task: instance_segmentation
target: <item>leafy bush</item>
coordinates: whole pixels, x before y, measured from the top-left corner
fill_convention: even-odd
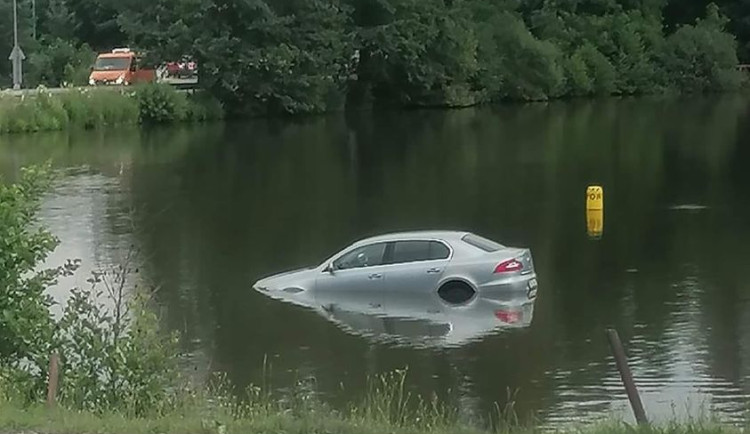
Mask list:
[[[122,265],[92,275],[90,291],[74,289],[61,318],[55,322],[50,313],[51,300],[45,291],[59,276],[71,274],[77,268],[78,262],[70,262],[57,269],[35,271],[57,244],[57,240],[45,229],[36,229],[36,215],[41,197],[50,184],[51,179],[49,167],[37,169],[23,169],[20,181],[15,184],[0,184],[0,379],[7,389],[1,391],[23,401],[40,401],[43,396],[48,361],[51,353],[55,350],[61,354],[60,399],[64,406],[78,410],[113,411],[139,416],[175,407],[171,397],[176,393],[177,377],[175,336],[160,334],[156,315],[149,309],[147,296],[144,292],[129,293],[126,283],[132,272],[134,253],[130,253]],[[101,296],[108,297],[107,304],[102,301]]]
[[[469,84],[479,68],[476,55],[478,42],[472,27],[471,16],[458,5],[445,5],[442,0],[400,0],[393,3],[393,10],[386,19],[386,23],[362,29],[361,36],[364,55],[356,69],[360,79],[371,82],[373,95],[381,103],[417,106],[460,106],[475,103],[476,96]]]
[[[743,74],[735,69],[738,62],[736,54],[736,43],[733,37],[722,30],[726,24],[726,19],[720,15],[716,5],[712,4],[708,6],[706,18],[698,21],[695,25],[683,26],[667,39],[662,57],[662,61],[667,74],[669,84],[685,93],[731,90],[740,88]]]
[[[111,126],[137,123],[139,113],[137,101],[128,94],[109,89],[84,89],[82,90],[73,90],[62,93],[58,96],[68,114],[71,124],[80,127],[88,129],[104,126]]]
[[[591,78],[592,91],[597,94],[606,95],[610,94],[616,91],[616,85],[617,73],[614,66],[610,62],[602,53],[591,44],[586,44],[576,52],[582,61],[586,66],[587,74]]]
[[[480,82],[488,91],[493,100],[505,99],[526,100],[544,100],[562,95],[564,88],[564,74],[562,53],[553,43],[535,38],[520,19],[508,13],[498,13],[483,24],[480,30],[479,60],[485,66],[480,77]]]
[[[185,94],[178,93],[175,89],[167,85],[155,84],[149,84],[137,87],[134,94],[139,106],[139,120],[143,123],[166,123],[170,122],[181,121],[186,118],[187,100]]]
[[[135,416],[159,414],[173,405],[172,394],[177,383],[177,368],[174,356],[177,352],[175,336],[160,334],[156,315],[148,308],[148,294],[141,291],[132,296],[125,293],[128,276],[134,271],[130,266],[133,256],[129,255],[124,264],[93,274],[91,290],[74,289],[58,325],[56,344],[62,356],[62,364],[60,398],[63,404],[73,409],[98,411],[115,410]],[[113,306],[109,309],[101,301],[103,294]]]
[[[188,121],[197,122],[221,119],[224,115],[223,105],[215,98],[203,91],[190,95],[181,93],[166,85],[146,85],[127,91],[116,89],[102,89],[88,88],[80,90],[71,90],[53,94],[43,88],[24,97],[0,97],[0,133],[13,133],[60,130],[71,126],[88,129],[106,126],[128,125],[139,123],[162,123]]]
[[[88,81],[89,69],[93,63],[96,56],[95,52],[86,45],[76,46],[70,41],[58,39],[40,41],[39,48],[28,55],[28,61],[25,72],[25,83],[33,87],[44,85],[49,87],[76,86],[86,85]]]
[[[20,181],[14,184],[0,183],[0,366],[5,372],[22,367],[37,372],[44,366],[48,357],[54,331],[53,322],[49,312],[51,300],[44,290],[59,276],[73,268],[69,267],[39,271],[38,266],[57,245],[57,239],[47,231],[37,226],[36,214],[39,208],[42,195],[48,187],[52,179],[48,168],[22,170]]]
[[[185,117],[186,121],[198,122],[216,120],[221,120],[224,116],[224,108],[222,103],[216,98],[205,92],[198,92],[187,97],[187,101]]]
[[[593,91],[593,81],[591,77],[589,77],[588,67],[580,52],[575,52],[564,64],[565,69],[567,86],[566,92],[572,95],[580,96],[581,95],[590,95]]]
[[[69,120],[68,114],[60,100],[50,94],[46,90],[42,89],[35,94],[27,98],[6,98],[0,99],[0,132],[30,132],[59,130],[68,126]]]

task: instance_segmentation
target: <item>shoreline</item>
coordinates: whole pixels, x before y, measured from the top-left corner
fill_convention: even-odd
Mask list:
[[[617,94],[581,97],[563,97],[537,101],[505,100],[496,102],[480,101],[467,105],[400,106],[394,105],[358,105],[332,111],[289,114],[288,113],[227,117],[223,105],[216,99],[201,89],[179,89],[163,84],[126,87],[92,87],[24,89],[20,91],[0,90],[0,135],[23,135],[41,132],[59,132],[75,130],[93,130],[108,127],[134,126],[140,128],[147,126],[162,125],[196,124],[213,121],[227,121],[269,119],[273,120],[296,119],[347,113],[387,112],[400,111],[446,111],[482,108],[502,108],[532,106],[542,104],[575,104],[607,100],[625,101],[642,99],[663,100],[703,97],[750,96],[749,88],[743,88],[735,91],[704,93],[685,93],[674,91],[644,94]],[[11,92],[24,92],[19,95]]]
[[[168,85],[157,84],[122,88],[91,88],[51,89],[41,88],[19,95],[0,92],[0,134],[18,134],[79,129],[85,130],[127,125],[144,125],[192,123],[224,119],[224,107],[214,98],[203,92],[186,92],[178,90]]]
[[[511,415],[501,415],[488,427],[475,427],[455,421],[430,420],[425,422],[416,414],[402,415],[397,420],[389,419],[394,414],[382,415],[371,413],[366,409],[358,413],[343,415],[325,407],[318,407],[314,402],[297,409],[284,409],[265,404],[247,409],[241,414],[235,414],[224,404],[191,406],[158,416],[135,417],[113,412],[74,411],[63,408],[49,408],[40,404],[20,407],[8,402],[0,402],[0,433],[9,433],[81,434],[85,433],[112,434],[199,434],[260,433],[291,434],[314,433],[339,434],[378,434],[382,433],[403,434],[530,434],[553,432],[563,434],[634,434],[638,433],[659,434],[743,434],[744,427],[709,419],[692,419],[645,426],[638,426],[613,418],[600,422],[563,424],[555,428],[532,424],[521,424]]]

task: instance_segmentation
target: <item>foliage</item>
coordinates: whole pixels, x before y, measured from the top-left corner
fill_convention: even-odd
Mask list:
[[[43,229],[34,229],[41,196],[50,185],[51,173],[48,167],[24,170],[17,184],[0,184],[0,382],[5,386],[2,391],[4,397],[29,402],[41,401],[47,377],[47,362],[52,351],[61,354],[60,401],[67,408],[96,411],[117,411],[134,416],[159,413],[163,410],[176,408],[173,397],[177,391],[176,336],[161,334],[157,318],[149,306],[147,293],[126,284],[133,271],[134,254],[132,249],[121,265],[93,274],[90,290],[74,289],[61,318],[55,321],[50,312],[51,300],[45,292],[58,276],[72,274],[79,262],[70,262],[55,270],[35,271],[57,244],[56,238]]]
[[[53,94],[42,88],[33,94],[22,98],[14,97],[8,97],[0,98],[0,133],[15,133],[62,130],[70,126],[90,129],[105,126],[132,124],[138,122],[138,104],[131,96],[108,90],[88,90],[78,91],[74,90],[57,94]]]
[[[35,360],[46,355],[53,328],[48,312],[51,301],[44,291],[57,277],[59,270],[48,270],[38,271],[37,267],[57,245],[57,240],[47,231],[41,228],[34,228],[41,197],[51,180],[48,171],[37,169],[25,169],[18,184],[0,184],[0,365],[15,365],[22,359]]]
[[[50,87],[81,86],[87,84],[89,73],[89,69],[95,58],[95,53],[85,44],[79,47],[63,39],[42,40],[40,49],[31,53],[28,57],[26,68],[25,82],[32,87],[43,85]]]
[[[717,0],[720,5],[711,7],[707,0],[527,0],[249,0],[241,3],[224,0],[124,0],[120,1],[39,0],[38,28],[41,34],[35,41],[23,30],[20,41],[28,56],[26,84],[54,86],[82,82],[93,51],[128,45],[145,54],[147,63],[159,63],[190,56],[198,60],[201,86],[232,115],[257,115],[315,113],[341,109],[346,104],[370,103],[403,106],[464,106],[490,100],[543,100],[570,96],[651,94],[671,89],[684,93],[734,90],[739,84],[736,53],[750,60],[750,1]],[[142,121],[161,122],[205,118],[211,111],[183,104],[185,99],[156,88],[145,91]],[[0,51],[11,51],[8,4],[0,5]],[[20,0],[21,29],[30,29],[29,0]],[[9,64],[0,65],[0,86],[8,83]]]
[[[185,119],[186,101],[184,96],[179,94],[168,86],[164,85],[151,84],[139,87],[135,94],[138,102],[139,110],[139,120],[143,123],[166,123]]]
[[[491,98],[495,100],[502,99],[543,100],[561,95],[564,82],[564,71],[562,65],[562,53],[553,43],[537,39],[528,29],[521,19],[508,12],[502,12],[490,17],[480,28],[480,45],[479,50],[480,62],[484,67],[479,80],[482,86],[488,90]]]
[[[130,94],[107,89],[86,89],[82,90],[74,90],[59,94],[59,98],[69,117],[70,124],[79,128],[91,129],[106,126],[112,126],[134,124],[138,122],[139,107],[137,102]]]
[[[362,403],[361,407],[348,411],[335,412],[321,409],[310,403],[301,408],[292,409],[269,402],[254,401],[240,406],[227,404],[226,400],[201,396],[192,399],[188,405],[163,415],[145,418],[128,416],[116,411],[97,412],[70,410],[65,408],[49,409],[40,405],[24,406],[13,400],[0,400],[0,429],[25,432],[29,431],[53,434],[84,433],[119,434],[149,434],[154,433],[179,434],[266,433],[289,434],[317,433],[340,434],[376,434],[381,433],[404,434],[533,434],[544,432],[546,428],[519,423],[512,406],[497,410],[499,421],[491,429],[464,425],[453,418],[444,419],[440,412],[425,408],[413,411],[394,405],[385,408],[384,397]],[[731,425],[721,425],[711,419],[701,419],[643,427],[634,426],[616,419],[589,425],[574,424],[557,426],[553,431],[563,434],[742,434],[743,428]],[[399,390],[398,382],[381,386],[379,380],[370,380],[371,390]],[[385,374],[382,378],[398,381],[400,373]],[[0,382],[0,396],[6,385]],[[382,414],[378,410],[392,407]]]
[[[394,11],[385,14],[385,22],[361,30],[361,58],[357,71],[359,78],[370,83],[375,97],[388,102],[395,102],[402,105],[462,105],[473,100],[467,93],[470,81],[478,70],[477,51],[477,41],[468,14],[458,5],[447,5],[441,0],[399,0],[391,3]]]
[[[206,92],[197,92],[187,96],[185,116],[185,121],[196,122],[201,122],[206,121],[219,120],[224,117],[224,106],[217,98]]]
[[[224,113],[222,104],[209,95],[201,92],[190,95],[178,92],[169,86],[161,85],[138,86],[129,92],[113,89],[87,89],[53,93],[43,88],[28,96],[22,97],[0,97],[0,133],[15,133],[62,130],[71,127],[89,129],[107,126],[130,125],[140,123],[158,123],[192,121],[198,122],[221,119]]]
[[[177,370],[174,357],[177,353],[175,337],[160,334],[156,316],[148,307],[148,294],[138,290],[133,297],[126,293],[126,281],[133,271],[132,264],[134,257],[131,251],[123,264],[102,272],[94,273],[91,290],[74,289],[59,323],[56,344],[62,356],[61,389],[61,403],[71,408],[95,411],[116,410],[135,416],[160,414],[172,404],[172,394],[177,381]],[[108,308],[101,300],[104,295],[112,307]]]
[[[223,118],[223,106],[217,99],[208,94],[200,92],[193,94],[180,93],[168,85],[150,84],[137,87],[135,93],[139,109],[139,122],[151,124],[190,121],[196,122],[219,119]]]
[[[698,21],[695,25],[689,25],[683,26],[668,38],[663,55],[663,62],[669,78],[669,83],[679,89],[691,92],[699,92],[716,91],[736,89],[740,86],[742,79],[741,73],[735,70],[737,63],[734,38],[722,30],[726,23],[726,19],[720,15],[716,5],[710,4],[708,10],[706,18]]]

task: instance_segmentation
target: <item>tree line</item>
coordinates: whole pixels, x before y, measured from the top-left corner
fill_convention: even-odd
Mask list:
[[[116,0],[18,0],[27,85],[83,84],[96,52],[127,45],[144,53],[154,62],[190,55],[199,62],[201,84],[235,114],[309,113],[335,110],[347,105],[457,106],[508,100],[530,101],[564,97],[647,94],[668,91],[691,93],[738,89],[743,79],[736,64],[750,58],[750,0],[719,0],[718,4],[699,0]],[[2,0],[0,7],[0,49],[9,54],[12,47],[12,0]],[[10,61],[0,67],[0,86],[10,81]]]

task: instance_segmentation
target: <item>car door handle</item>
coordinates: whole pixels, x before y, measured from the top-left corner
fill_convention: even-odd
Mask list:
[[[427,273],[438,273],[442,270],[439,268],[431,268],[427,270]]]
[[[380,273],[373,273],[368,276],[368,278],[372,280],[373,279],[378,279],[382,278],[382,274]]]

